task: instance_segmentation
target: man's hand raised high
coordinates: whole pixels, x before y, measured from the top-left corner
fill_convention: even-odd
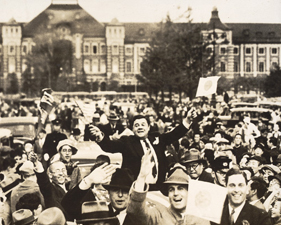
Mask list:
[[[136,181],[135,186],[136,191],[142,192],[144,189],[146,181],[147,176],[152,173],[152,170],[155,165],[155,162],[152,161],[153,157],[151,150],[149,150],[144,154],[142,158],[140,171],[138,177]]]
[[[92,171],[88,176],[84,178],[84,182],[89,186],[91,186],[95,184],[104,184],[108,183],[111,179],[112,174],[116,171],[116,166],[111,164],[103,163],[105,164],[103,164]]]

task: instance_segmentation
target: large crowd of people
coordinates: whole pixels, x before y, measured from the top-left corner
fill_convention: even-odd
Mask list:
[[[126,225],[151,224],[196,224],[200,225],[211,224],[232,225],[236,224],[275,225],[281,224],[281,133],[278,120],[264,122],[261,117],[255,125],[248,114],[244,114],[240,121],[232,128],[225,127],[219,116],[225,110],[220,106],[229,107],[226,102],[215,107],[205,100],[196,99],[185,104],[179,103],[161,105],[142,100],[132,109],[125,111],[111,104],[105,104],[107,109],[96,106],[92,113],[91,121],[85,121],[82,108],[78,105],[58,107],[53,109],[54,115],[39,107],[32,115],[38,116],[37,137],[33,140],[28,141],[14,149],[3,145],[0,149],[0,225],[51,224],[57,225],[72,224],[122,224]],[[226,189],[225,203],[221,209],[220,223],[216,223],[201,216],[190,215],[187,209],[190,180],[210,183]],[[83,176],[78,162],[72,161],[72,156],[79,152],[78,143],[86,141],[94,142],[105,152],[96,158],[89,173]],[[122,165],[113,164],[107,153],[122,153]],[[42,98],[53,108],[54,103],[51,95],[47,94]],[[1,107],[9,111],[9,106],[1,100]],[[52,131],[47,133],[46,125],[50,120]]]

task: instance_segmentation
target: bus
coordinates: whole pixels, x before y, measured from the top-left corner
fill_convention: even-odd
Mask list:
[[[97,92],[53,92],[52,94],[53,96],[57,101],[64,102],[70,101],[70,99],[82,99],[80,100],[89,99],[94,101],[105,100],[110,101],[118,99],[121,100],[132,99],[147,98],[149,97],[147,93],[145,92],[126,92],[106,91],[99,91]]]

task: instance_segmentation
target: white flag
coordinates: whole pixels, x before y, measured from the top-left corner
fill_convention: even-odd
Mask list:
[[[210,95],[214,93],[216,93],[217,87],[217,83],[220,76],[210,76],[212,77],[200,78],[197,90],[196,97],[201,96],[206,96]]]
[[[188,194],[188,200],[185,214],[193,215],[216,223],[220,223],[224,204],[226,198],[227,190],[226,188],[218,185],[207,182],[194,180],[190,179],[189,181]]]

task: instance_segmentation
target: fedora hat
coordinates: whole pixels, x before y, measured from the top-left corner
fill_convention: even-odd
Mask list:
[[[4,176],[4,178],[0,183],[0,188],[2,188],[4,194],[7,195],[14,189],[16,188],[19,183],[20,185],[20,179],[18,174],[9,174],[11,175]]]
[[[115,121],[119,120],[119,118],[116,113],[112,111],[112,113],[111,111],[108,117],[108,120]]]
[[[73,141],[69,139],[66,139],[62,140],[58,143],[57,148],[58,153],[64,145],[67,145],[71,147],[72,149],[72,154],[74,155],[76,154],[78,150],[76,146],[76,143]]]
[[[35,221],[35,217],[33,215],[32,211],[28,209],[21,209],[16,211],[12,214],[13,220],[15,225],[26,225],[31,224]]]
[[[279,174],[281,172],[279,168],[279,167],[276,166],[271,164],[266,164],[262,166],[260,170],[261,173],[264,173],[264,169],[265,171],[266,169],[271,171],[275,174]]]
[[[66,224],[66,220],[64,215],[62,211],[58,208],[56,207],[52,207],[45,210],[38,216],[37,225],[49,225],[53,224],[58,225],[64,225]]]
[[[181,160],[180,160],[182,164],[194,162],[200,162],[204,163],[207,161],[201,158],[201,154],[199,150],[196,151],[191,149],[190,151],[184,152],[186,153],[182,155]]]
[[[117,225],[119,221],[118,221],[117,217],[110,215],[110,212],[107,203],[103,201],[87,201],[89,202],[84,202],[82,205],[81,212],[82,210],[81,217],[82,215],[81,220],[77,220],[77,222],[78,224],[90,222],[113,221],[114,221]]]
[[[108,189],[113,188],[118,188],[128,190],[130,189],[132,184],[134,180],[133,175],[130,169],[124,168],[120,169],[116,169],[115,173],[112,176],[110,183],[107,185],[103,184],[104,188],[108,190]]]
[[[277,174],[273,176],[269,176],[268,178],[269,182],[273,179],[277,179],[280,183],[281,185],[281,173],[280,173],[278,174]]]
[[[168,186],[171,184],[175,184],[188,185],[189,183],[189,177],[182,167],[179,167],[174,170],[174,171],[166,180],[163,184],[160,190],[163,195],[168,196]]]
[[[35,174],[34,169],[34,164],[30,161],[26,161],[26,163],[25,161],[19,169],[19,171],[26,175],[31,175]]]

